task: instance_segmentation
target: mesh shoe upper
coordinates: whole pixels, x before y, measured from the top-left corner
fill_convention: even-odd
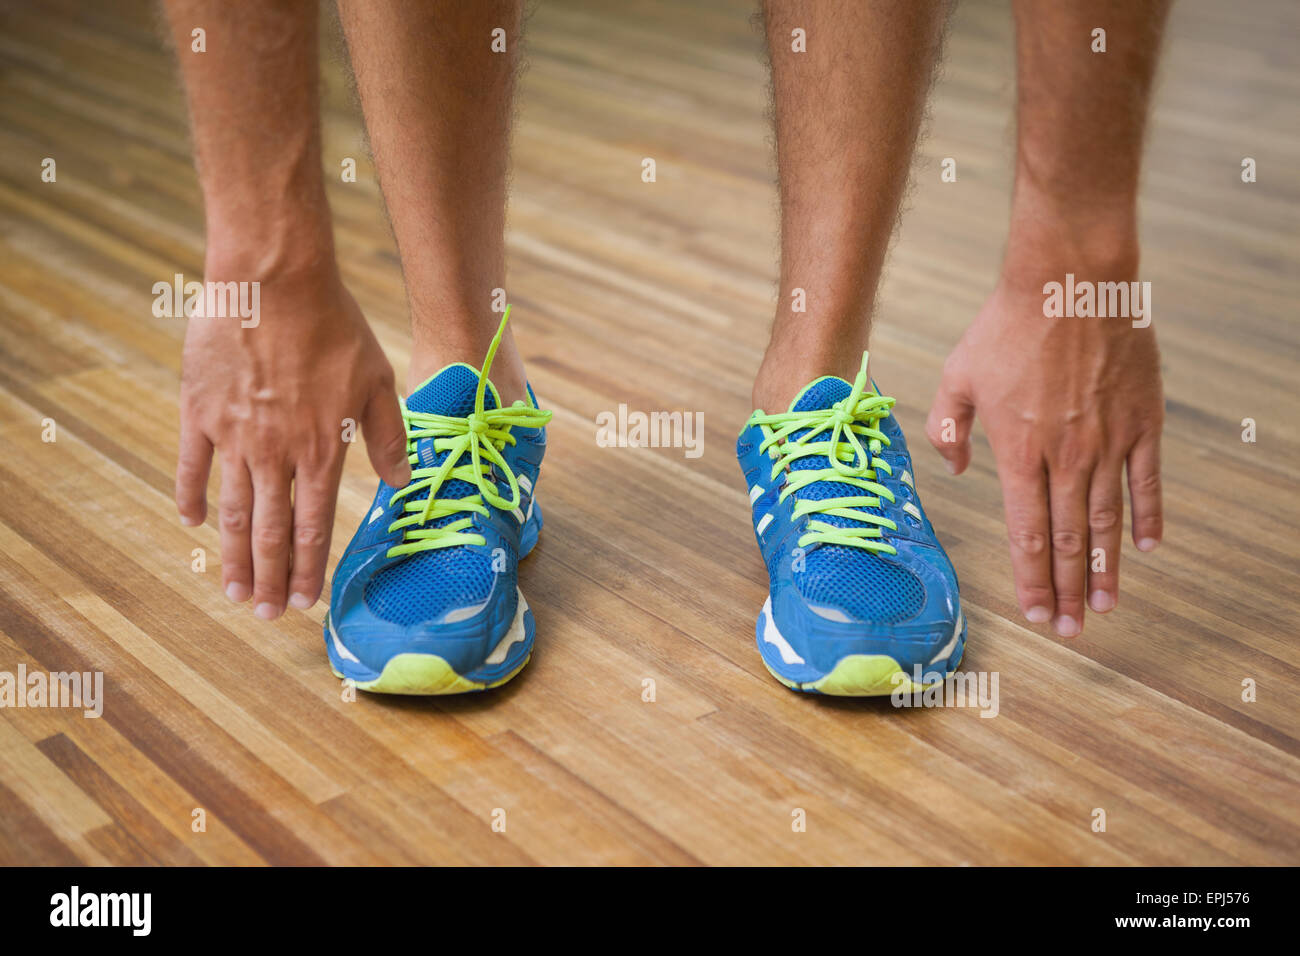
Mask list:
[[[503,593],[514,594],[516,555],[510,554],[505,574],[494,573],[492,554],[462,546],[417,552],[382,570],[365,585],[364,599],[371,612],[381,619],[404,626],[441,619],[447,612],[486,602],[495,584],[510,589]],[[407,407],[414,412],[462,417],[473,412],[478,374],[466,365],[450,365],[407,399]],[[444,461],[448,452],[436,452],[433,438],[422,438],[415,444],[420,467],[435,467]],[[439,488],[438,499],[466,497],[478,491],[471,483],[454,478]],[[429,521],[430,528],[449,524],[464,515],[451,515]],[[496,408],[498,404],[492,388],[486,389],[484,399],[484,408]],[[427,500],[427,489],[412,497],[412,501]],[[468,454],[458,464],[469,463]]]
[[[802,573],[795,575],[796,588],[809,604],[837,607],[855,619],[885,623],[901,623],[914,617],[922,609],[925,598],[924,587],[916,575],[891,556],[840,545],[822,545],[808,549]],[[837,378],[823,378],[810,385],[798,398],[790,411],[809,411],[829,408],[849,395],[851,388],[848,382]],[[818,500],[863,494],[861,489],[846,483],[826,480],[815,482],[795,492],[794,497],[805,500]],[[792,461],[791,470],[829,468],[827,456],[807,456]],[[837,527],[861,526],[859,522],[837,515],[823,515],[818,519]],[[868,513],[881,514],[878,508],[861,508]],[[806,434],[804,430],[791,434],[793,440]]]

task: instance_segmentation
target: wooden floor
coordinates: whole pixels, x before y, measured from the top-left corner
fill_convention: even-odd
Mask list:
[[[103,670],[106,686],[102,720],[59,709],[0,709],[0,863],[971,863],[1300,863],[1300,671],[1297,666],[1300,404],[1296,397],[1300,240],[1300,8],[1289,0],[1178,0],[1155,108],[1144,197],[1144,278],[1151,281],[1167,372],[1166,545],[1148,557],[1126,545],[1120,609],[1068,642],[1025,626],[1014,604],[996,476],[981,434],[970,474],[949,479],[921,433],[942,360],[991,287],[1005,230],[1011,141],[1011,32],[1006,4],[965,0],[956,16],[903,230],[888,269],[872,363],[915,443],[918,484],[962,581],[971,637],[963,669],[999,674],[999,714],[988,720],[975,709],[894,710],[887,702],[839,702],[792,695],[764,673],[752,632],[767,586],[731,444],[745,416],[774,295],[774,195],[761,67],[746,0],[546,0],[532,18],[517,130],[509,247],[516,330],[538,392],[555,413],[542,491],[548,527],[520,576],[538,623],[538,652],[520,679],[494,694],[449,700],[346,699],[322,652],[322,605],[267,626],[220,594],[216,527],[182,528],[171,500],[182,322],[151,317],[153,282],[202,270],[201,217],[181,98],[147,3],[0,4],[0,672]],[[331,186],[343,271],[399,369],[409,346],[398,266],[343,73],[329,73],[325,165],[359,157],[359,182]],[[704,411],[704,455],[597,447],[594,419],[618,407]],[[335,558],[369,502],[374,482],[359,451],[348,462],[335,532]],[[958,159],[958,182],[940,184],[939,161]],[[1257,159],[1258,183],[1240,182],[1242,157]],[[57,158],[57,184],[39,181],[45,156]],[[642,158],[657,159],[658,182],[640,182]],[[1258,443],[1241,442],[1245,417],[1257,420]],[[191,571],[193,548],[207,549],[207,572]],[[42,420],[54,419],[58,441],[42,442]]]

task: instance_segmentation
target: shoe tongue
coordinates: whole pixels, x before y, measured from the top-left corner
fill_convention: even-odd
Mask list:
[[[840,378],[832,376],[823,376],[810,383],[796,396],[790,407],[790,412],[803,412],[829,409],[836,403],[848,397],[853,389],[850,383]],[[805,486],[796,493],[797,498],[807,500],[821,500],[835,497],[860,496],[868,493],[858,486],[831,480],[821,480]],[[795,471],[810,469],[822,469],[830,467],[829,457],[808,455],[797,459],[791,463],[790,468]],[[837,527],[862,527],[862,522],[833,515],[818,515],[819,520]],[[808,428],[793,433],[790,437],[797,440],[807,434]],[[814,440],[827,441],[830,437],[828,432],[823,432]],[[879,508],[861,509],[874,514],[880,514]]]
[[[464,363],[456,363],[445,367],[418,387],[406,400],[406,407],[413,412],[465,418],[474,411],[476,393],[480,376],[479,371]],[[416,443],[419,467],[435,467],[444,461],[448,453],[436,451],[434,438],[421,438]],[[463,497],[475,492],[474,486],[457,478],[445,484],[438,494],[440,498]],[[496,409],[499,405],[499,394],[489,379],[484,394],[484,409]],[[466,453],[456,465],[467,464],[471,459]],[[427,498],[427,492],[420,492],[413,500],[419,501]],[[432,523],[436,525],[446,523],[458,516],[454,516]]]
[[[796,396],[788,411],[797,412],[827,409],[848,396],[852,390],[850,383],[840,378],[832,376],[823,376],[810,383]]]
[[[478,370],[465,363],[456,363],[445,367],[419,386],[406,401],[407,408],[414,412],[466,418],[474,409],[475,397],[480,378]],[[489,379],[484,394],[484,409],[493,409],[499,407],[499,394]]]

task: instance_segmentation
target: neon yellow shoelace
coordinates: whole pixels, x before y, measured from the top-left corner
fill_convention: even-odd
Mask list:
[[[815,482],[830,481],[856,486],[869,493],[816,500],[797,499],[793,514],[796,519],[806,516],[833,516],[863,523],[845,528],[814,517],[798,540],[799,548],[815,543],[855,547],[878,553],[897,554],[897,550],[883,539],[885,530],[897,531],[894,520],[859,509],[880,508],[882,499],[894,503],[894,494],[878,481],[880,472],[892,476],[890,465],[878,455],[891,441],[879,428],[880,421],[888,415],[896,400],[868,391],[867,355],[864,351],[861,367],[848,396],[828,409],[755,415],[751,421],[774,430],[759,446],[760,453],[774,447],[777,453],[770,478],[786,470],[788,476],[779,496],[780,501]],[[826,457],[829,467],[796,470],[790,467],[795,460],[810,456]],[[807,430],[798,439],[789,436]]]
[[[411,482],[392,496],[392,501],[404,497],[404,516],[390,523],[388,531],[403,529],[403,542],[388,549],[388,557],[468,544],[481,545],[486,541],[482,535],[464,530],[472,526],[472,514],[489,515],[487,504],[508,512],[518,509],[521,499],[517,478],[501,453],[505,445],[517,443],[510,430],[514,427],[541,428],[549,422],[553,413],[533,408],[518,400],[508,408],[484,409],[484,399],[488,374],[510,314],[508,305],[490,346],[476,388],[474,409],[468,416],[460,417],[413,412],[402,402],[412,474]],[[432,437],[436,452],[448,452],[441,465],[418,468],[417,441]],[[455,478],[475,485],[477,492],[460,498],[438,498],[439,489]],[[509,499],[500,495],[491,476],[495,472],[505,477],[511,493]],[[464,517],[437,527],[426,527],[429,521],[464,513]],[[410,496],[428,488],[427,498],[410,501]],[[457,464],[468,451],[469,463]]]

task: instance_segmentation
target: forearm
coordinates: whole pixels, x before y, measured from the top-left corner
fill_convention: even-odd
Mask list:
[[[255,279],[333,267],[333,245],[321,163],[317,52],[318,15],[315,0],[264,0],[256,4],[233,5],[219,0],[164,0],[186,91],[197,167],[205,205],[208,268],[241,273],[240,278]],[[206,52],[193,52],[191,32],[197,27],[205,29]]]
[[[1048,0],[1015,0],[1018,75],[1016,177],[1006,266],[1016,275],[1033,266],[1055,270],[1074,264],[1119,272],[1136,270],[1138,254],[1136,203],[1144,129],[1163,28],[1169,7],[1169,0],[1105,0],[1084,5]],[[1105,52],[1094,52],[1096,28],[1105,29]]]

